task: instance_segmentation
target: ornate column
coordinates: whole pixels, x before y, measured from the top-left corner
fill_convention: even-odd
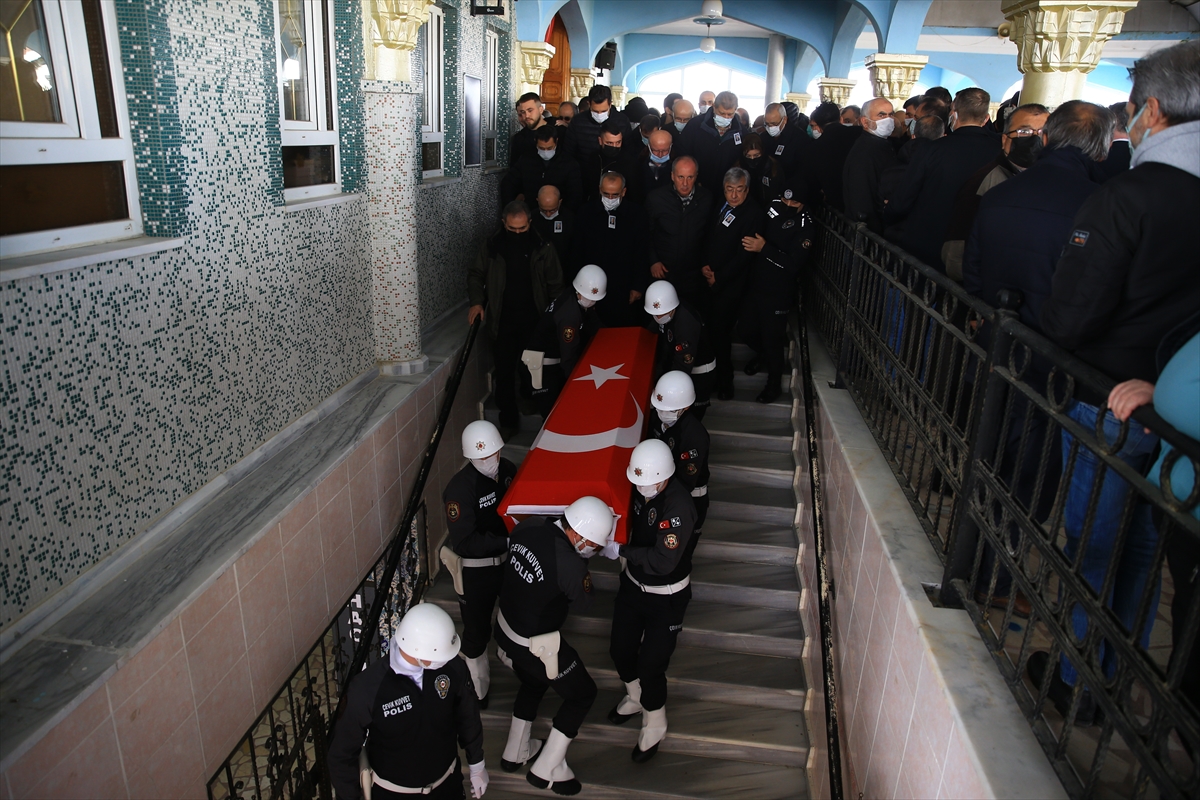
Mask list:
[[[623,108],[629,99],[626,95],[626,87],[622,85],[611,85],[610,88],[612,96],[612,103],[615,108]]]
[[[812,98],[810,94],[805,93],[789,92],[784,95],[784,100],[795,103],[802,113],[807,113],[808,106],[811,104]]]
[[[555,46],[543,41],[518,41],[519,63],[519,82],[517,96],[530,92],[540,93],[542,80],[544,73],[550,64],[552,58],[556,51]]]
[[[997,102],[989,102],[989,116],[992,121],[996,121],[997,117],[997,112],[1003,101]]]
[[[594,77],[591,70],[587,68],[572,68],[570,72],[570,93],[571,99],[577,103],[581,98],[586,97],[591,88],[594,84]]]
[[[903,103],[909,97],[913,86],[917,81],[922,70],[928,61],[928,56],[905,54],[874,53],[866,55],[865,62],[875,97],[886,97],[897,108],[901,108]]]
[[[428,8],[434,4],[433,0],[363,0],[365,25],[369,35],[364,37],[365,53],[364,78],[370,80],[411,81],[410,54],[418,42],[418,30],[428,20]]]
[[[818,81],[821,102],[833,102],[841,108],[848,102],[850,93],[856,84],[856,80],[845,78],[834,78],[822,77]]]
[[[1021,103],[1037,102],[1053,108],[1068,100],[1080,98],[1087,74],[1097,66],[1105,42],[1120,32],[1125,13],[1137,5],[1136,0],[1102,0],[1093,4],[1074,0],[1009,0],[1002,5],[1002,11],[1011,24],[1010,39],[1018,45],[1017,65],[1024,78],[1021,94]]]

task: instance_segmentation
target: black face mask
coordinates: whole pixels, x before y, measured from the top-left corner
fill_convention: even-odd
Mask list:
[[[1037,160],[1044,147],[1041,137],[1036,135],[1016,139],[1012,141],[1010,150],[1007,158],[1016,166],[1026,169],[1033,165]]]
[[[757,172],[763,169],[766,159],[761,156],[756,157],[742,157],[741,161],[744,169],[753,172]]]
[[[505,229],[505,235],[506,241],[514,245],[522,245],[528,242],[530,238],[530,232],[527,230],[523,232],[516,232]]]
[[[621,152],[621,147],[612,145],[603,145],[601,148],[601,152],[604,158],[609,159],[614,159],[618,158]]]

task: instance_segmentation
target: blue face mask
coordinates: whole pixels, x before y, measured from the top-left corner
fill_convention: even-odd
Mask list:
[[[726,118],[714,113],[713,117],[713,121],[716,127],[721,128],[728,128],[732,123],[732,118]]]
[[[658,156],[652,153],[651,152],[650,157],[651,162],[658,164],[662,164],[667,162],[670,158],[670,154],[662,156]]]
[[[649,147],[649,142],[648,137],[644,136],[641,136],[641,141],[642,139],[644,147]]]
[[[678,132],[682,132],[687,125],[687,121],[675,121],[674,124]]]
[[[1135,145],[1130,135],[1129,144],[1131,153],[1135,151],[1139,147],[1144,144],[1151,134],[1150,129],[1144,130],[1142,139],[1140,143]],[[1135,114],[1126,127],[1126,132],[1132,132],[1136,123],[1146,108],[1145,103]]]

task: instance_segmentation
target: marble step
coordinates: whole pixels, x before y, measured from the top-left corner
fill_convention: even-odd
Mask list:
[[[636,764],[629,757],[631,749],[586,740],[581,736],[572,743],[567,756],[568,763],[583,785],[579,800],[610,800],[642,797],[648,800],[674,800],[686,798],[752,798],[766,800],[781,800],[807,797],[807,782],[803,768],[737,762],[708,757],[698,757],[667,751],[665,743],[651,762]],[[549,791],[536,789],[527,782],[525,768],[510,774],[499,769],[499,754],[503,752],[507,735],[507,721],[502,731],[485,725],[484,744],[490,782],[486,797],[491,800],[496,789],[496,797],[557,797]],[[535,726],[535,736],[542,731]]]
[[[667,695],[668,734],[659,751],[762,764],[802,767],[808,754],[803,712],[745,706]],[[606,720],[607,714],[624,697],[624,687],[600,686],[599,693],[575,740],[606,744],[624,750],[627,758],[637,740],[640,720],[636,718],[619,727]],[[482,712],[484,726],[507,734],[519,682],[515,674],[494,659],[488,709]],[[548,691],[539,708],[539,724],[535,723],[534,738],[543,738],[560,701],[553,691]]]
[[[790,482],[784,487],[763,486],[729,480],[710,481],[709,492],[710,505],[708,514],[710,518],[730,519],[779,526],[791,526],[795,515],[796,501]]]
[[[713,448],[721,446],[752,451],[762,451],[774,453],[791,453],[793,448],[793,439],[788,422],[783,420],[761,420],[747,416],[723,416],[710,410],[704,421]],[[745,431],[740,428],[754,428]],[[762,429],[768,433],[759,433]]]
[[[794,562],[797,551],[797,537],[790,524],[773,527],[750,521],[740,519],[729,519],[713,514],[710,506],[710,512],[704,525],[704,534],[696,551],[708,545],[741,545],[748,549],[741,551],[745,554],[736,560],[757,562],[759,559],[749,554],[761,552],[763,547],[777,556],[786,553],[788,565]],[[777,560],[763,563],[779,563]]]
[[[759,564],[734,563],[697,557],[693,559],[691,582],[693,599],[745,606],[753,606],[795,612],[798,606],[799,594],[794,567],[774,566]],[[593,584],[607,591],[616,591],[619,581],[619,562],[600,559],[591,568]]]

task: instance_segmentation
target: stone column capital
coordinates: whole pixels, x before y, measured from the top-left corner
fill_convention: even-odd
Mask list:
[[[865,62],[875,97],[885,97],[898,109],[909,96],[913,86],[917,81],[928,60],[927,56],[908,54],[873,53],[866,56]]]
[[[622,85],[611,85],[610,88],[612,95],[612,104],[614,108],[623,108],[627,102],[626,91],[626,87]],[[627,99],[633,99],[631,97]]]
[[[543,41],[518,41],[519,65],[519,95],[531,92],[539,93],[544,73],[549,66],[556,49],[553,45]]]
[[[811,94],[794,92],[789,92],[784,95],[784,101],[795,103],[802,113],[807,113],[807,109],[811,102],[812,98]]]
[[[572,68],[570,71],[570,96],[576,103],[588,94],[595,81],[592,71],[588,68]]]
[[[429,8],[435,4],[432,0],[362,0],[365,33],[364,40],[365,49],[364,80],[411,81],[411,53],[418,43],[419,29],[427,21]]]
[[[818,84],[821,102],[835,102],[840,108],[847,103],[850,94],[856,84],[855,80],[847,78],[833,78],[823,77],[818,80]]]

